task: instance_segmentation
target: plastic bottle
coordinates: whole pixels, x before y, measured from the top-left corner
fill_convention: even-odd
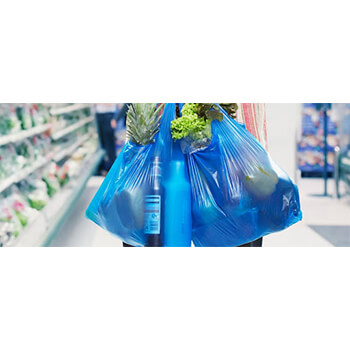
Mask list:
[[[168,247],[190,247],[192,237],[191,233],[192,229],[191,212],[191,188],[184,156],[180,150],[179,145],[175,145],[173,151],[173,156],[168,168],[166,181],[164,183],[164,218],[163,241],[163,246]]]
[[[161,234],[162,222],[162,208],[163,196],[161,184],[162,177],[161,164],[161,160],[159,156],[152,157],[152,163],[150,183],[150,187],[145,196],[144,211],[144,233],[146,237],[146,241],[145,246],[150,247],[158,247],[162,246]]]

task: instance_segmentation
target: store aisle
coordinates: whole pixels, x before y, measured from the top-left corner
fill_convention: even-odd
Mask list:
[[[104,179],[104,177],[91,177],[84,191],[64,224],[50,245],[56,247],[110,247],[119,247],[122,245],[120,240],[116,237],[105,231],[89,220],[85,218],[85,211],[94,195]]]

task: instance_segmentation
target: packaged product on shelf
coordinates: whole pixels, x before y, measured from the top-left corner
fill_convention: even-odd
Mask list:
[[[79,147],[72,155],[72,159],[76,161],[80,161],[83,160],[87,153],[87,149],[83,147]]]
[[[39,144],[43,151],[42,153],[45,154],[47,154],[52,151],[52,145],[50,137],[47,133],[44,133],[39,135],[38,140]]]
[[[35,108],[38,114],[40,114],[42,123],[45,124],[49,122],[50,120],[50,115],[48,107],[47,107],[43,104],[37,103],[39,104],[34,104],[34,108]]]
[[[17,155],[15,147],[13,144],[7,144],[7,145],[0,147],[0,180],[12,175],[18,170],[22,168],[23,166],[23,159],[19,156]]]
[[[27,104],[25,104],[21,106],[18,106],[16,110],[19,121],[20,120],[22,129],[25,130],[29,129],[33,127],[32,119],[31,115],[30,108]]]
[[[30,177],[23,181],[19,184],[19,188],[21,192],[26,198],[33,209],[40,210],[44,208],[49,200],[46,183],[44,182],[39,174],[32,174]]]
[[[76,161],[78,162],[82,161],[82,160],[97,151],[98,145],[97,139],[96,139],[92,137],[88,140],[73,153],[71,158]]]
[[[91,137],[84,143],[82,147],[84,148],[86,155],[90,155],[94,153],[95,153],[99,146],[99,144],[98,139],[96,133],[95,135]]]
[[[21,130],[21,124],[17,117],[14,107],[9,105],[1,105],[0,108],[0,135],[5,135],[13,133],[15,133]]]
[[[63,129],[68,126],[68,122],[67,119],[61,116],[56,116],[52,117],[52,127],[51,129],[54,134],[56,132]]]
[[[57,176],[60,186],[63,187],[69,182],[70,178],[69,172],[70,168],[70,167],[67,161],[62,167],[57,170]]]
[[[0,181],[1,181],[7,177],[7,172],[5,166],[4,159],[3,154],[4,156],[4,147],[0,147]]]
[[[50,198],[54,196],[60,188],[59,179],[58,181],[57,175],[58,167],[56,163],[52,162],[50,162],[48,166],[43,170],[42,178],[43,180],[46,184],[47,188],[47,192]]]
[[[61,185],[62,186],[69,182],[70,179],[73,178],[78,177],[82,170],[82,164],[81,160],[75,160],[71,158],[66,161],[63,166],[58,169],[57,174],[57,178],[58,178]]]
[[[22,229],[21,223],[18,218],[14,212],[10,207],[6,199],[2,197],[0,199],[0,247],[9,244],[13,239],[17,238],[20,233]]]
[[[35,126],[39,126],[44,124],[47,123],[48,119],[48,117],[47,113],[44,108],[44,107],[37,104],[32,104],[30,108],[31,115],[32,121],[32,125]]]
[[[36,157],[32,143],[27,139],[23,140],[23,141],[16,143],[15,148],[16,146],[16,152],[18,156],[17,160],[18,160],[19,164],[23,166],[27,166],[31,165],[35,161]]]
[[[1,222],[0,220],[0,247],[2,247],[9,244],[15,237],[14,236],[14,228],[12,224],[7,222]]]
[[[46,155],[50,152],[51,148],[51,143],[49,137],[46,135],[38,135],[33,137],[28,140],[31,143],[35,160],[39,159]]]
[[[17,186],[13,185],[10,189],[8,195],[6,195],[6,200],[8,201],[9,205],[16,215],[21,223],[22,227],[25,227],[37,217],[37,210],[30,207],[30,205],[23,195],[21,193]]]

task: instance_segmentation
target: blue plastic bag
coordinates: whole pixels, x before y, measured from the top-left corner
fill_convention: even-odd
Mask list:
[[[125,145],[90,204],[86,212],[86,216],[91,220],[103,228],[116,235],[125,243],[135,246],[144,246],[149,236],[145,231],[145,222],[147,219],[145,212],[146,198],[154,178],[153,174],[154,170],[152,164],[155,158],[159,159],[160,171],[163,175],[166,170],[166,166],[170,161],[172,140],[170,130],[171,121],[175,116],[175,104],[166,104],[160,125],[160,129],[155,138],[155,142],[145,146],[136,145],[129,141]],[[154,203],[148,203],[159,211],[159,215],[162,215],[163,211],[160,207],[161,203],[156,208]]]
[[[212,128],[213,136],[210,144],[203,149],[196,150],[184,144],[182,148],[188,151],[187,160],[192,190],[192,219],[193,225],[192,238],[195,246],[236,246],[250,242],[270,233],[282,230],[302,219],[298,189],[286,173],[281,170],[270,158],[267,152],[251,134],[240,124],[230,118],[222,108],[221,110],[224,115],[223,121],[212,121]],[[186,143],[186,139],[179,142]]]
[[[180,144],[185,152],[192,193],[192,238],[195,246],[237,246],[254,240],[266,234],[284,229],[302,219],[301,215],[298,190],[289,177],[273,163],[266,151],[244,127],[228,117],[223,109],[224,118],[222,122],[212,121],[213,138],[199,148],[194,149],[188,140],[172,141],[170,130],[171,121],[175,118],[175,104],[166,104],[162,118],[159,133],[155,136],[155,143],[145,146],[140,146],[127,142],[89,206],[86,212],[87,217],[103,228],[118,236],[123,241],[134,246],[144,246],[147,239],[145,232],[145,196],[152,184],[152,160],[156,157],[160,159],[161,173],[166,177],[169,165],[177,151],[173,152]],[[179,200],[178,213],[182,207],[187,207],[184,201]],[[163,215],[165,211],[163,207],[159,212]]]

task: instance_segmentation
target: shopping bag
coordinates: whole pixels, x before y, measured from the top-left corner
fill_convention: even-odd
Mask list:
[[[151,237],[158,239],[160,229],[162,212],[160,195],[156,193],[155,184],[159,187],[161,184],[166,165],[170,163],[172,142],[170,130],[170,124],[175,115],[175,104],[167,104],[162,115],[159,131],[155,137],[155,142],[144,146],[137,145],[128,141],[117,158],[86,211],[86,216],[101,227],[116,235],[124,242],[133,246],[144,246]],[[159,245],[157,241],[149,245]]]
[[[196,149],[186,144],[187,140],[181,140],[183,149],[186,153],[192,191],[192,238],[195,246],[236,246],[250,242],[270,233],[282,230],[301,220],[302,216],[300,205],[298,189],[286,173],[275,164],[266,151],[244,126],[231,119],[222,108],[218,106],[223,114],[223,121],[213,120],[212,125],[212,139],[209,145]]]

